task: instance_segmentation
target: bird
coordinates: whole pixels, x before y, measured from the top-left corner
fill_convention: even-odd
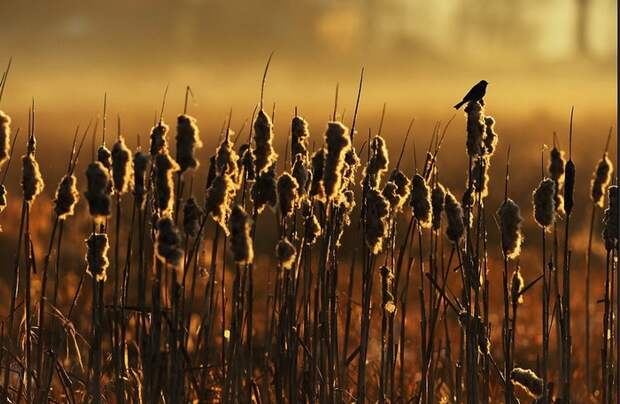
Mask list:
[[[482,80],[472,87],[467,94],[463,97],[462,101],[453,106],[458,110],[464,104],[468,102],[473,102],[480,101],[483,106],[484,104],[483,96],[485,96],[486,90],[488,83],[486,80]]]

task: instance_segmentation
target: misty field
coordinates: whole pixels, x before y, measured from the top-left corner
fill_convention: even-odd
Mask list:
[[[545,140],[504,144],[501,121],[492,117],[493,105],[471,100],[449,120],[436,123],[431,133],[420,134],[413,119],[387,142],[385,105],[372,127],[361,127],[357,119],[364,92],[363,69],[355,100],[326,100],[331,119],[309,125],[300,111],[277,113],[289,130],[274,132],[275,107],[263,105],[265,68],[259,100],[249,120],[232,128],[232,110],[216,134],[202,134],[191,110],[192,89],[186,87],[184,107],[174,112],[164,97],[147,138],[124,135],[121,118],[108,116],[105,96],[101,116],[73,128],[72,143],[56,144],[52,151],[37,148],[37,136],[46,129],[40,126],[34,98],[24,122],[11,121],[12,111],[0,110],[0,255],[4,263],[0,284],[0,398],[6,402],[86,402],[367,403],[618,402],[620,398],[620,334],[617,329],[620,304],[618,260],[618,191],[614,168],[614,128],[603,132],[573,125],[579,111],[566,104],[566,122],[562,128],[545,129]],[[40,153],[55,153],[49,168],[38,163]],[[573,149],[574,140],[586,137],[590,150]],[[580,156],[593,153],[595,164],[580,165]],[[466,163],[458,169],[441,170],[461,158]],[[8,78],[8,67],[0,85],[0,100]]]

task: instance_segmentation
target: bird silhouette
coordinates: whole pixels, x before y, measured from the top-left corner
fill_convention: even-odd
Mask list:
[[[467,94],[463,97],[462,101],[453,106],[458,110],[464,103],[471,102],[480,101],[481,104],[484,105],[483,97],[485,96],[488,83],[486,80],[482,80],[472,87]]]

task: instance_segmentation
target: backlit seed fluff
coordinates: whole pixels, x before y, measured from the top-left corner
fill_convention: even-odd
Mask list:
[[[192,237],[196,237],[200,229],[200,220],[202,216],[202,211],[196,202],[194,197],[189,197],[185,202],[183,209],[183,230],[185,234]]]
[[[28,153],[22,157],[23,166],[22,179],[21,186],[22,184],[23,195],[24,201],[30,203],[44,190],[44,182],[37,162],[33,153]]]
[[[604,206],[604,196],[607,188],[611,181],[613,170],[613,165],[606,151],[598,163],[591,182],[591,199],[597,206],[602,207]]]
[[[561,187],[564,181],[565,165],[564,152],[559,150],[557,147],[553,147],[550,153],[550,159],[548,169],[550,178],[557,182],[558,186],[558,190]]]
[[[469,102],[466,106],[464,111],[467,115],[467,132],[466,149],[469,156],[474,157],[482,155],[484,151],[483,137],[485,133],[485,128],[484,111],[482,105],[478,101],[474,102]]]
[[[502,250],[505,256],[509,259],[515,259],[520,255],[523,236],[521,228],[523,219],[520,214],[520,210],[517,204],[509,198],[499,207],[497,214],[499,218],[499,223],[501,235]]]
[[[172,218],[168,216],[166,216],[159,219],[156,225],[157,232],[156,245],[156,253],[158,258],[162,261],[174,267],[179,267],[183,254],[181,244],[181,237]]]
[[[296,180],[299,186],[299,191],[300,195],[304,195],[308,192],[311,181],[311,173],[307,166],[305,159],[301,154],[296,154],[295,159],[292,170],[292,175]]]
[[[166,124],[161,121],[151,129],[150,140],[150,153],[152,157],[167,149],[167,134],[170,128]]]
[[[177,161],[180,167],[180,171],[184,172],[189,169],[197,169],[199,166],[199,162],[195,156],[196,149],[202,148],[202,143],[199,136],[200,134],[195,118],[185,114],[177,116],[177,130],[176,139]]]
[[[251,191],[254,207],[258,213],[262,212],[265,206],[275,207],[277,203],[276,178],[275,167],[271,166],[269,170],[263,171],[259,176],[253,185]]]
[[[86,262],[87,260],[87,271],[96,281],[103,282],[107,279],[107,269],[109,265],[109,261],[107,255],[109,247],[108,239],[106,233],[92,233],[86,241],[87,247]]]
[[[146,200],[146,195],[147,191],[146,186],[146,171],[148,167],[149,159],[149,155],[141,151],[139,151],[134,154],[133,160],[134,174],[134,195],[136,199],[136,202],[139,208],[142,209]]]
[[[114,188],[117,194],[123,194],[127,192],[131,189],[133,180],[133,165],[131,152],[127,146],[123,138],[119,136],[118,140],[115,143],[112,148],[111,156],[112,160],[112,173]]]
[[[7,204],[7,191],[5,186],[4,185],[0,185],[0,213],[6,208]]]
[[[534,209],[534,216],[535,220],[541,227],[546,228],[552,225],[555,220],[555,201],[554,196],[556,192],[556,184],[552,179],[548,178],[542,180],[533,193],[532,198]]]
[[[295,116],[292,121],[291,128],[291,155],[294,156],[301,154],[303,158],[306,158],[308,154],[307,147],[307,140],[309,136],[308,124],[303,118],[299,116]]]
[[[233,144],[229,136],[226,135],[216,150],[215,159],[216,174],[220,174],[228,176],[233,182],[238,182],[238,161],[239,157],[233,147]]]
[[[484,145],[486,150],[486,154],[490,156],[493,155],[496,149],[498,141],[498,136],[494,129],[495,122],[494,118],[490,116],[486,116],[484,120],[485,124],[485,130]]]
[[[56,191],[54,201],[54,210],[59,219],[63,220],[74,214],[74,210],[79,198],[79,193],[76,186],[77,181],[75,175],[66,174],[61,180]]]
[[[320,235],[321,233],[321,226],[316,215],[313,214],[306,218],[306,224],[305,242],[309,245],[314,244]]]
[[[440,229],[441,225],[441,214],[444,210],[445,192],[445,188],[441,184],[437,182],[431,193],[432,215],[432,229],[436,230]]]
[[[10,129],[11,120],[10,116],[0,110],[0,167],[8,160],[10,153],[10,145],[11,127]]]
[[[354,147],[351,147],[345,156],[345,169],[343,177],[346,181],[346,185],[353,184],[355,180],[355,175],[358,168],[360,164],[360,160],[356,152]]]
[[[476,197],[479,192],[481,200],[487,197],[489,192],[488,185],[489,187],[489,177],[488,172],[490,164],[490,159],[486,156],[485,157],[477,158],[474,163],[472,171],[472,182],[476,195]]]
[[[618,186],[614,185],[609,187],[607,191],[608,197],[608,203],[607,208],[604,212],[603,223],[603,231],[602,235],[605,242],[605,247],[608,251],[618,247],[618,229],[619,225],[618,218],[619,213],[618,206]]]
[[[155,157],[154,167],[155,181],[155,205],[160,216],[166,216],[171,214],[174,209],[174,183],[173,174],[179,170],[179,166],[171,157],[167,150],[165,152],[159,153]]]
[[[391,200],[390,203],[398,211],[400,211],[409,198],[411,189],[411,182],[403,172],[398,169],[396,169],[390,174],[389,181],[395,185],[395,205]]]
[[[365,221],[366,226],[365,231],[365,241],[372,254],[376,254],[380,253],[383,247],[383,243],[384,239],[387,235],[388,230],[387,219],[389,212],[389,206],[387,202],[376,188],[371,188],[367,191],[366,198]]]
[[[98,161],[92,163],[88,166],[86,171],[87,183],[87,189],[85,195],[89,205],[89,211],[95,221],[100,221],[111,214],[111,198],[110,200],[111,186],[111,181],[109,171],[103,164]]]
[[[277,190],[280,212],[283,217],[289,217],[295,210],[298,200],[298,195],[299,185],[294,177],[287,173],[282,173],[278,179],[277,184]]]
[[[245,173],[245,179],[248,181],[254,181],[256,178],[254,168],[254,162],[252,152],[248,144],[243,144],[239,150],[239,155],[240,157],[238,161],[239,170],[243,169]]]
[[[337,198],[342,187],[343,173],[345,166],[345,157],[351,146],[350,138],[348,133],[348,129],[341,122],[329,122],[325,135],[326,150],[325,159],[325,163],[323,175],[323,183],[327,200],[333,200]]]
[[[323,178],[325,159],[325,151],[322,147],[314,153],[312,157],[312,180],[311,184],[310,195],[320,201],[325,201],[325,192],[323,184]]]
[[[267,169],[277,160],[278,156],[273,147],[273,139],[274,135],[272,122],[268,115],[261,109],[258,114],[254,123],[254,145],[253,154],[255,166],[255,174],[258,175]]]
[[[512,382],[518,385],[530,396],[535,399],[539,399],[543,396],[544,392],[544,383],[543,379],[539,378],[532,370],[520,368],[517,367],[511,370],[510,378]]]
[[[411,195],[411,207],[412,205],[414,215],[421,227],[426,228],[430,227],[432,223],[432,216],[431,191],[425,179],[421,175],[417,174],[412,178]]]
[[[447,223],[446,230],[446,236],[452,243],[458,244],[463,236],[465,230],[463,218],[463,211],[461,205],[450,191],[446,190],[444,207],[446,214]]]
[[[103,144],[98,147],[97,152],[97,160],[103,164],[108,170],[112,170],[112,166],[111,151],[104,145],[106,144]]]
[[[397,187],[395,183],[391,181],[387,181],[383,189],[382,193],[383,197],[387,200],[393,212],[395,212],[397,208],[399,200],[399,197],[397,193]]]
[[[217,175],[210,186],[207,191],[205,209],[205,213],[211,215],[214,221],[219,224],[224,231],[227,236],[229,232],[227,226],[227,222],[231,207],[231,204],[237,189],[237,184],[232,181],[227,175]]]
[[[251,220],[243,208],[239,205],[235,205],[231,211],[229,224],[231,233],[230,242],[235,263],[240,264],[247,264],[252,263],[254,256],[253,246],[251,236]]]
[[[374,188],[378,187],[383,173],[387,170],[389,162],[388,152],[385,141],[381,136],[376,136],[371,140],[370,149],[370,158],[367,166],[364,171],[362,186],[365,188],[369,187]]]
[[[292,269],[295,263],[296,259],[297,252],[294,246],[287,238],[283,238],[277,243],[276,248],[276,255],[279,262],[283,269],[288,270]]]
[[[523,304],[523,297],[522,292],[525,285],[519,266],[518,265],[513,273],[511,280],[511,299],[514,304]]]

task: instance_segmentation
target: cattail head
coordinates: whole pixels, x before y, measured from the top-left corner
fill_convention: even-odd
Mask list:
[[[146,171],[148,166],[149,160],[149,155],[141,151],[139,151],[134,154],[133,160],[134,174],[134,195],[136,199],[136,203],[141,210],[144,206],[146,198],[147,189],[146,188]]]
[[[496,149],[498,141],[498,136],[494,129],[495,123],[494,117],[489,116],[484,117],[485,127],[485,136],[483,140],[485,149],[485,154],[489,156],[493,155]]]
[[[103,164],[98,161],[92,163],[88,166],[86,171],[87,183],[87,190],[85,195],[89,205],[89,211],[94,220],[98,222],[104,219],[111,214],[111,201],[110,197],[111,191],[111,181],[109,171]]]
[[[293,244],[286,238],[282,238],[276,245],[276,256],[279,262],[283,269],[288,270],[292,269],[295,264],[297,252]]]
[[[185,234],[192,237],[196,237],[200,229],[200,220],[202,216],[202,211],[196,202],[194,197],[189,197],[186,201],[183,208],[183,230]]]
[[[348,184],[353,184],[355,181],[355,175],[360,164],[360,160],[356,152],[354,147],[351,147],[347,152],[345,156],[345,169],[343,177],[348,187]]]
[[[132,188],[133,174],[133,165],[131,152],[127,146],[123,138],[120,136],[113,146],[111,154],[112,162],[112,173],[114,188],[119,195],[127,192]]]
[[[0,213],[6,208],[7,204],[7,190],[5,186],[4,185],[0,185]]]
[[[559,150],[555,145],[550,152],[550,159],[548,169],[550,177],[553,180],[558,184],[558,189],[561,188],[564,181],[565,163],[564,152]]]
[[[206,189],[210,188],[216,176],[216,159],[215,155],[212,155],[209,159],[209,166],[207,174],[206,183]]]
[[[159,153],[155,156],[154,166],[155,184],[155,206],[160,216],[170,216],[174,209],[174,183],[173,174],[179,170],[179,166],[172,158],[167,150],[163,152]]]
[[[383,242],[388,232],[388,227],[387,220],[389,212],[389,204],[376,188],[370,188],[366,194],[365,225],[365,241],[372,254],[376,254],[380,253],[383,247]]]
[[[556,193],[556,183],[551,178],[546,178],[540,182],[539,186],[535,190],[532,195],[532,197],[534,208],[534,217],[536,221],[541,227],[546,228],[555,222],[555,200],[554,196]]]
[[[254,163],[253,156],[250,146],[247,144],[243,144],[239,150],[239,155],[240,157],[238,161],[239,170],[243,169],[245,172],[245,177],[247,181],[254,181],[255,179]]]
[[[402,171],[396,169],[390,174],[389,180],[384,188],[385,192],[386,187],[391,195],[388,197],[384,192],[384,196],[389,202],[393,210],[400,211],[408,199],[411,191],[411,182]],[[394,184],[389,187],[387,184]],[[389,189],[393,187],[393,191]]]
[[[603,239],[605,242],[605,246],[608,251],[618,247],[618,232],[619,224],[618,217],[619,213],[618,206],[618,185],[614,185],[609,187],[607,191],[608,195],[608,208],[604,211],[603,226]]]
[[[604,206],[604,196],[607,188],[611,181],[613,166],[606,151],[598,163],[591,182],[591,199],[597,206],[602,207]]]
[[[292,175],[298,183],[299,187],[299,191],[300,195],[304,195],[308,192],[311,182],[311,173],[307,166],[306,159],[300,154],[295,155],[295,161],[293,165],[292,171]]]
[[[321,234],[321,226],[315,214],[311,214],[306,217],[305,226],[305,242],[309,245],[313,245]]]
[[[524,288],[525,284],[519,267],[518,265],[513,273],[511,280],[511,299],[513,304],[519,304],[523,303],[523,297],[522,292]]]
[[[112,156],[111,151],[107,148],[105,144],[102,144],[98,147],[97,152],[97,161],[98,161],[105,166],[104,167],[108,169],[108,170],[112,170]]]
[[[59,219],[63,220],[74,214],[75,205],[76,205],[79,199],[79,193],[76,186],[77,181],[75,176],[67,173],[61,180],[57,188],[54,200],[55,205],[54,210]]]
[[[37,162],[33,153],[28,153],[22,157],[23,169],[21,186],[22,184],[23,196],[25,202],[32,203],[36,197],[44,190],[44,182]]]
[[[539,378],[532,370],[520,368],[517,367],[511,370],[510,378],[512,382],[518,385],[530,396],[535,399],[539,399],[543,396],[544,392],[544,383],[543,379]]]
[[[477,196],[479,193],[481,201],[488,196],[489,190],[488,188],[489,180],[488,170],[490,165],[490,160],[487,155],[486,156],[475,159],[474,165],[472,171],[472,181],[473,189]]]
[[[325,151],[322,147],[314,153],[312,157],[312,180],[311,184],[310,195],[320,201],[325,201],[325,190],[323,184],[323,177],[325,161]]]
[[[223,174],[218,174],[207,191],[205,213],[210,214],[214,221],[219,224],[227,236],[229,233],[226,225],[230,212],[231,204],[238,187],[236,183],[231,180],[230,177]]]
[[[379,184],[383,173],[387,170],[389,162],[388,152],[385,141],[382,136],[376,136],[371,140],[370,147],[370,158],[367,166],[364,171],[362,187],[376,188]]]
[[[523,236],[522,235],[521,227],[523,219],[520,214],[520,210],[517,204],[512,199],[508,198],[499,208],[497,214],[499,218],[499,223],[501,234],[502,251],[507,259],[515,259],[520,255]]]
[[[463,218],[463,211],[461,205],[452,193],[448,190],[446,190],[445,200],[444,205],[447,221],[446,234],[448,239],[453,243],[458,244],[463,236],[465,230]]]
[[[277,202],[277,192],[275,166],[271,166],[268,170],[262,172],[258,177],[256,181],[253,185],[251,191],[254,207],[259,213],[263,210],[265,206],[275,207]]]
[[[181,244],[181,237],[171,217],[169,216],[164,216],[157,221],[156,227],[157,231],[156,246],[156,253],[158,258],[162,261],[174,267],[179,267],[183,254]]]
[[[216,174],[227,175],[231,181],[238,182],[238,161],[239,157],[233,147],[233,144],[229,136],[226,135],[216,150],[215,159],[215,164]]]
[[[0,167],[8,160],[10,153],[10,143],[11,129],[10,125],[11,123],[11,119],[9,115],[0,110]]]
[[[436,230],[440,229],[441,225],[441,214],[444,208],[445,192],[445,188],[441,184],[437,182],[434,187],[431,193],[432,217],[432,229]]]
[[[105,233],[92,233],[90,237],[86,240],[87,248],[86,260],[87,262],[87,271],[96,281],[103,282],[107,279],[107,269],[109,265],[107,254],[109,247],[108,238]]]
[[[574,161],[570,160],[566,163],[565,170],[564,197],[564,209],[567,215],[570,215],[574,204],[574,193],[575,177],[576,171]]]
[[[343,174],[345,166],[345,157],[351,146],[350,138],[348,133],[348,129],[340,122],[329,122],[325,135],[326,150],[325,157],[325,162],[323,176],[323,184],[327,200],[333,200],[337,198],[342,186]]]
[[[345,227],[350,225],[351,221],[350,217],[355,206],[355,202],[354,193],[352,189],[347,189],[342,193],[337,201],[337,207],[338,217],[336,229],[336,245],[339,246],[341,245],[341,239],[343,235]]]
[[[184,172],[189,169],[196,169],[200,166],[195,154],[196,149],[202,148],[202,143],[199,136],[199,129],[196,123],[196,119],[186,114],[182,114],[177,117],[177,133],[176,137],[177,161],[180,167],[180,171]]]
[[[411,207],[412,205],[414,215],[420,225],[424,228],[430,227],[432,223],[432,213],[431,194],[430,189],[425,179],[420,174],[416,174],[412,179],[411,194]]]
[[[283,173],[278,179],[277,184],[277,190],[280,212],[283,218],[291,215],[294,211],[298,202],[299,190],[299,185],[294,177],[287,173]]]
[[[480,102],[476,101],[477,102],[469,102],[466,106],[464,110],[467,116],[467,137],[466,146],[467,152],[470,157],[474,157],[482,155],[485,150],[485,145],[483,142],[483,138],[485,134],[485,129],[484,110]]]
[[[258,175],[267,169],[277,160],[278,156],[273,147],[273,139],[274,135],[272,121],[262,108],[258,113],[258,114],[254,123],[254,147],[253,154],[255,166],[255,173]]]
[[[308,154],[307,147],[307,140],[309,136],[308,124],[303,118],[299,116],[295,116],[292,121],[291,130],[291,155],[294,156],[301,154],[303,158],[306,158]]]
[[[239,205],[235,205],[231,211],[229,224],[231,233],[230,242],[234,260],[238,264],[248,264],[252,262],[254,255],[251,234],[251,220],[243,208]]]
[[[164,150],[167,150],[167,134],[170,128],[166,124],[160,121],[159,123],[152,128],[150,136],[150,153],[153,158],[155,156]]]

